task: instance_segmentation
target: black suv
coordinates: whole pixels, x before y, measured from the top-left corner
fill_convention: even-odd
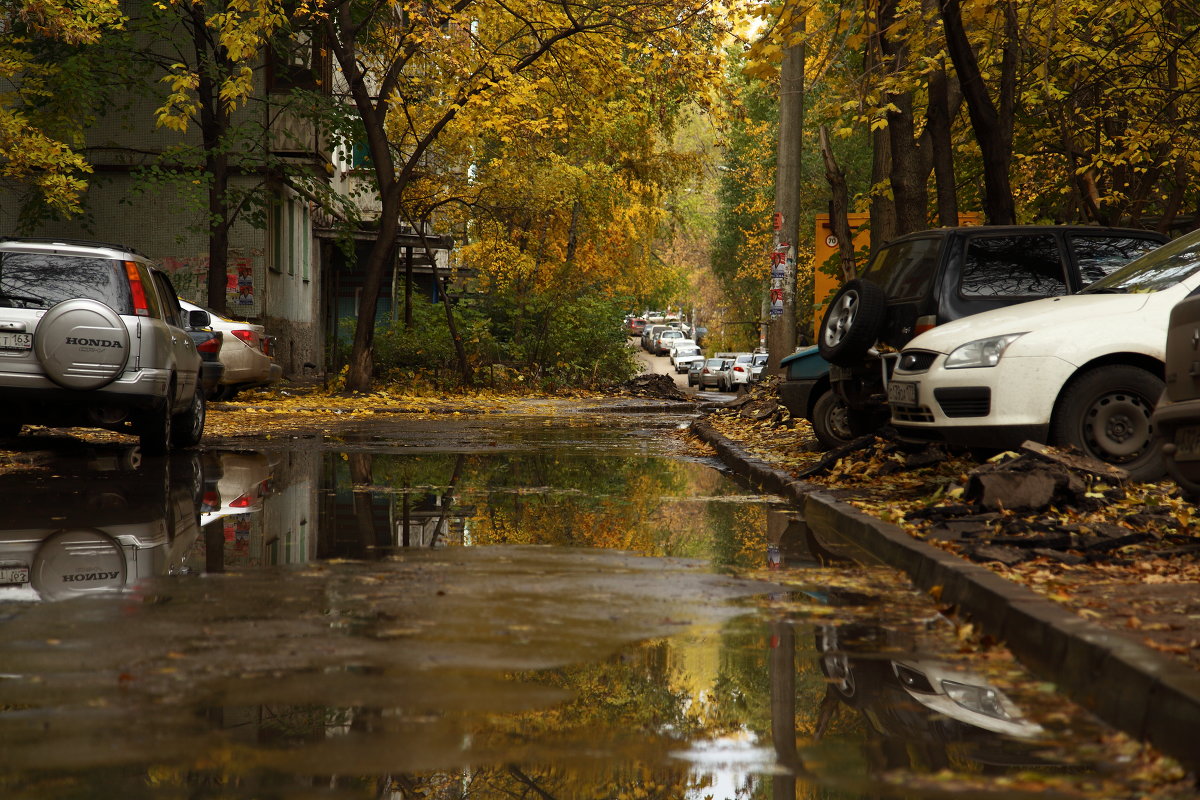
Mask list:
[[[195,446],[201,439],[205,418],[205,396],[198,378],[201,360],[187,328],[208,326],[210,319],[206,311],[184,315],[168,276],[143,256],[125,247],[93,242],[0,238],[0,401],[4,410],[0,431],[2,437],[16,436],[25,424],[96,427],[138,435],[144,453],[159,456],[173,447]]]
[[[1084,226],[984,226],[933,229],[896,238],[876,252],[860,278],[846,283],[828,305],[818,337],[817,353],[830,364],[824,390],[818,389],[821,375],[803,393],[806,408],[792,408],[792,413],[812,419],[815,428],[826,431],[821,443],[829,447],[886,423],[886,382],[896,360],[885,353],[900,351],[914,336],[939,324],[981,312],[1040,298],[1074,293],[1130,261],[1163,245],[1168,237],[1152,231]],[[829,420],[813,419],[814,409],[823,409]],[[840,403],[820,397],[829,390]]]

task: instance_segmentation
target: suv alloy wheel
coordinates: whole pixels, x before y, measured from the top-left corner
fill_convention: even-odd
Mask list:
[[[886,311],[886,297],[882,288],[867,280],[857,279],[848,282],[840,289],[831,302],[822,321],[818,344],[820,355],[832,364],[843,366],[852,366],[860,362],[874,344],[883,324]]]

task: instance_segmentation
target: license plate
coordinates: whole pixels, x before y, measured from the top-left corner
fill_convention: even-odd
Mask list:
[[[917,401],[917,388],[918,384],[892,381],[888,383],[888,399],[890,403],[904,405],[916,405]]]
[[[23,584],[29,582],[29,571],[28,567],[22,566],[0,566],[0,585],[7,584]]]
[[[1200,427],[1192,426],[1178,429],[1175,436],[1176,451],[1174,458],[1178,461],[1193,461],[1200,460]]]
[[[26,350],[31,348],[32,344],[32,334],[24,333],[0,332],[0,349],[9,349]]]

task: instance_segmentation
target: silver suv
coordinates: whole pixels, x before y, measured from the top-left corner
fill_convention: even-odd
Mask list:
[[[120,246],[90,242],[2,238],[0,246],[0,437],[16,437],[24,424],[94,427],[139,435],[143,453],[159,456],[174,447],[189,447],[200,443],[205,419],[205,398],[198,379],[201,359],[186,328],[208,325],[208,313],[183,314],[168,276],[140,254]]]

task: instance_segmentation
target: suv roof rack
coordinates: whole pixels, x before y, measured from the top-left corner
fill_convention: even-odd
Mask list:
[[[119,250],[135,254],[148,259],[150,258],[134,248],[121,244],[109,242],[63,237],[33,237],[11,236],[0,236],[0,243],[11,242],[23,242],[43,244],[61,244],[88,247],[101,247]]]

